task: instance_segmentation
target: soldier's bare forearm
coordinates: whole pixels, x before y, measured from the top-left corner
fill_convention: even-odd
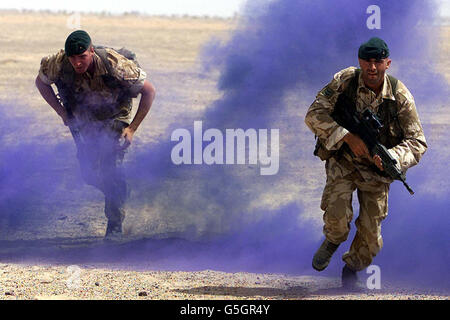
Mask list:
[[[141,92],[141,97],[137,112],[134,118],[129,127],[131,130],[136,131],[137,129],[148,113],[152,105],[156,93],[155,89],[151,83],[145,80],[144,86]]]
[[[43,82],[42,81],[38,76],[35,81],[35,84],[44,100],[52,107],[59,116],[65,120],[67,116],[66,112],[64,108],[59,101],[54,92],[52,87]]]

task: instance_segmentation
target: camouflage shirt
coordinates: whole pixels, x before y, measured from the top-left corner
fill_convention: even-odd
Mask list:
[[[130,123],[131,119],[132,102],[130,98],[125,101],[119,101],[119,97],[123,89],[127,89],[132,97],[136,97],[143,87],[147,74],[132,61],[126,58],[110,48],[106,48],[107,58],[111,65],[111,69],[115,73],[111,75],[119,81],[121,88],[111,88],[106,85],[102,76],[106,75],[109,71],[101,59],[95,52],[93,58],[95,70],[92,76],[87,72],[80,74],[74,73],[73,89],[76,100],[76,107],[73,111],[75,117],[85,120],[96,120],[115,119]],[[63,63],[68,63],[64,50],[60,50],[58,53],[42,58],[38,77],[45,83],[50,85],[58,81],[62,76]]]
[[[383,87],[378,96],[372,91],[366,87],[360,74],[358,81],[356,100],[356,107],[359,112],[368,107],[376,114],[384,99],[389,99],[397,102],[397,112],[400,129],[389,123],[391,134],[404,137],[401,142],[389,150],[392,156],[396,159],[400,169],[404,172],[409,168],[417,164],[426,150],[427,146],[422,127],[417,113],[413,96],[402,82],[398,81],[395,96],[393,92],[392,87],[387,75],[385,75]],[[338,150],[344,143],[342,139],[349,132],[344,128],[338,125],[330,115],[333,110],[338,97],[347,87],[355,75],[356,67],[350,67],[335,74],[333,80],[319,92],[309,109],[305,117],[305,123],[324,143],[325,147],[329,150]],[[353,158],[345,152],[342,159],[337,160],[333,157],[328,160],[326,165],[327,177],[334,178],[345,176],[356,171],[367,181],[374,180],[390,183],[392,179],[377,174],[372,168],[372,163],[365,158]]]

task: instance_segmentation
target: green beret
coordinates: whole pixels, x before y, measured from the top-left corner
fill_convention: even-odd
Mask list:
[[[80,54],[84,52],[88,49],[91,44],[91,39],[87,32],[86,32],[82,30],[78,30],[71,33],[66,40],[65,45],[65,52],[67,56],[71,56]]]
[[[375,37],[373,37],[365,43],[362,44],[359,49],[358,56],[361,59],[365,60],[376,59],[378,60],[383,59],[389,57],[389,49],[386,43],[382,39]]]

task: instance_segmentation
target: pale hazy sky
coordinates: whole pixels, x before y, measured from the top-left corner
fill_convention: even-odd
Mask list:
[[[148,14],[159,15],[169,15],[173,14],[180,15],[186,14],[191,15],[203,15],[229,17],[238,12],[246,0],[124,0],[73,0],[69,1],[55,0],[1,0],[0,8],[5,9],[30,9],[35,10],[44,9],[59,10],[89,12],[98,12],[105,11],[118,14],[129,11],[137,11]],[[441,2],[441,14],[450,18],[450,0],[437,0]]]
[[[69,1],[53,0],[1,0],[0,4],[0,8],[19,9],[45,9],[89,12],[98,12],[105,11],[113,13],[120,13],[132,11],[137,11],[148,14],[161,15],[169,15],[173,14],[180,15],[186,14],[193,15],[207,15],[228,17],[233,16],[236,11],[237,13],[245,0],[145,0],[75,0]]]
[[[448,0],[442,0],[441,9],[441,14],[444,16],[450,17],[450,1]]]

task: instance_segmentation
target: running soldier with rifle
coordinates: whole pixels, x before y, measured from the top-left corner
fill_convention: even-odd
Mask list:
[[[395,180],[402,181],[410,193],[414,194],[405,179],[406,170],[418,163],[427,148],[426,141],[416,108],[413,96],[403,83],[386,73],[392,62],[389,58],[389,48],[383,40],[375,37],[360,46],[358,54],[360,69],[350,67],[335,74],[333,80],[321,90],[305,116],[305,123],[318,138],[314,154],[326,161],[325,165],[327,178],[321,201],[321,208],[324,212],[323,218],[325,239],[313,257],[312,266],[318,271],[325,270],[339,245],[347,239],[353,215],[352,196],[356,189],[360,207],[359,215],[355,222],[357,230],[349,251],[345,253],[342,258],[345,263],[342,273],[342,285],[350,289],[358,288],[357,273],[370,265],[374,257],[382,249],[381,223],[388,213],[388,195],[390,184]]]

